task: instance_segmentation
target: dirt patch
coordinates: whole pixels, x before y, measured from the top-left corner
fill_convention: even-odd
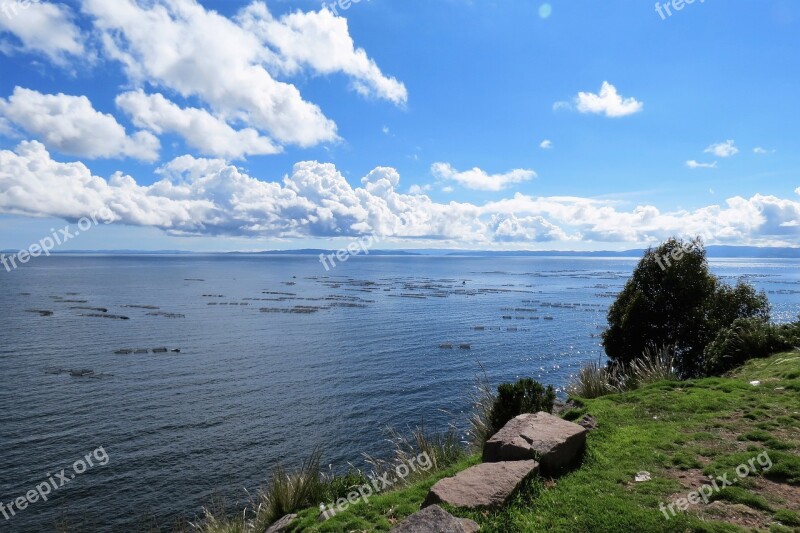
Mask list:
[[[749,528],[768,529],[770,524],[774,522],[770,516],[762,512],[754,510],[747,506],[742,504],[737,504],[721,501],[716,501],[702,506],[698,513],[700,516],[737,525],[741,527]]]
[[[727,522],[741,527],[750,528],[768,529],[774,521],[769,513],[751,508],[746,505],[719,500],[706,504],[689,504],[688,511],[704,518]],[[776,482],[761,477],[753,479],[754,485],[748,490],[765,498],[772,508],[776,510],[783,508],[800,512],[800,487]],[[682,498],[686,498],[689,492],[696,491],[703,485],[709,483],[709,478],[697,469],[690,469],[685,471],[667,470],[666,475],[680,483],[684,490],[666,497],[666,505],[673,503]],[[675,505],[676,512],[680,512]]]
[[[776,482],[763,478],[758,478],[756,482],[754,491],[765,497],[775,507],[779,507],[786,508],[791,510],[800,511],[800,487],[790,485]]]

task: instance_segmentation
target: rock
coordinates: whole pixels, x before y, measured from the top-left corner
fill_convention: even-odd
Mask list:
[[[652,477],[650,473],[646,471],[640,471],[635,475],[634,480],[636,483],[649,481],[653,478]]]
[[[434,504],[443,503],[456,507],[477,508],[494,508],[502,506],[524,480],[532,474],[538,471],[539,465],[535,460],[484,463],[474,466],[457,474],[453,477],[440,480],[431,488],[422,506],[427,507]]]
[[[534,414],[522,414],[511,420],[499,431],[487,441],[483,451],[483,461],[487,463],[502,461],[514,461],[532,459],[539,461],[544,472],[553,473],[575,461],[585,446],[587,430],[579,425],[544,412],[539,412]]]
[[[577,422],[579,425],[590,431],[596,429],[598,424],[595,418],[591,415],[587,415]]]
[[[298,516],[295,514],[286,515],[270,526],[263,533],[282,533],[286,532],[290,523]]]
[[[472,520],[456,518],[437,505],[432,505],[412,515],[390,531],[400,533],[473,533],[479,531],[479,525]]]

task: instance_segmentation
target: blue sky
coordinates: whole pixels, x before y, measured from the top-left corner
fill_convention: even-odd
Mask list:
[[[26,248],[62,225],[103,210],[109,221],[64,244],[62,248],[232,250],[341,246],[362,234],[379,233],[382,248],[552,249],[620,249],[652,243],[671,235],[697,235],[717,244],[800,245],[800,99],[796,98],[800,81],[800,5],[789,0],[698,0],[662,19],[653,2],[605,1],[363,0],[333,14],[316,1],[89,0],[65,2],[0,0],[0,249]]]

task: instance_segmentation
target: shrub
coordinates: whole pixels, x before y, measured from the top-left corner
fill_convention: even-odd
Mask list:
[[[647,250],[617,299],[608,310],[608,328],[603,334],[603,345],[611,363],[626,366],[645,351],[649,345],[674,346],[675,362],[678,373],[683,377],[702,376],[704,349],[715,339],[720,331],[738,318],[769,318],[769,305],[766,295],[743,283],[731,288],[710,273],[705,250],[699,238],[687,242],[673,238],[656,248]]]
[[[523,378],[512,384],[506,383],[499,385],[497,395],[492,406],[490,419],[491,434],[495,433],[505,425],[509,420],[523,413],[533,413],[541,411],[552,413],[553,406],[555,401],[555,392],[551,384],[546,387],[530,378]]]
[[[737,319],[728,327],[721,330],[714,341],[708,345],[705,351],[705,372],[710,375],[719,375],[735,368],[750,359],[767,357],[775,353],[791,349],[800,345],[800,321],[791,324],[775,325],[759,318]]]

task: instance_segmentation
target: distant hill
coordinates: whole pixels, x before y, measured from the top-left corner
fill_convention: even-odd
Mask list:
[[[542,257],[546,256],[553,257],[631,257],[640,258],[644,253],[646,249],[633,249],[622,251],[469,251],[447,252],[447,256],[496,257]],[[727,246],[714,245],[706,247],[709,258],[800,258],[800,248],[762,247],[738,246]]]
[[[408,250],[369,250],[369,255],[378,256],[428,256],[467,257],[623,257],[640,258],[644,253],[645,249],[633,249],[621,251],[574,251],[544,250],[493,251],[437,249],[412,249]],[[267,256],[290,255],[315,255],[336,253],[336,250],[314,249],[299,249],[295,250],[272,250],[248,252],[195,252],[176,250],[160,250],[156,251],[138,250],[80,250],[50,251],[51,254],[64,254],[143,255],[263,255]],[[769,258],[800,259],[800,248],[776,247],[728,246],[713,245],[706,247],[709,258]],[[19,250],[2,250],[0,253],[15,254]]]

